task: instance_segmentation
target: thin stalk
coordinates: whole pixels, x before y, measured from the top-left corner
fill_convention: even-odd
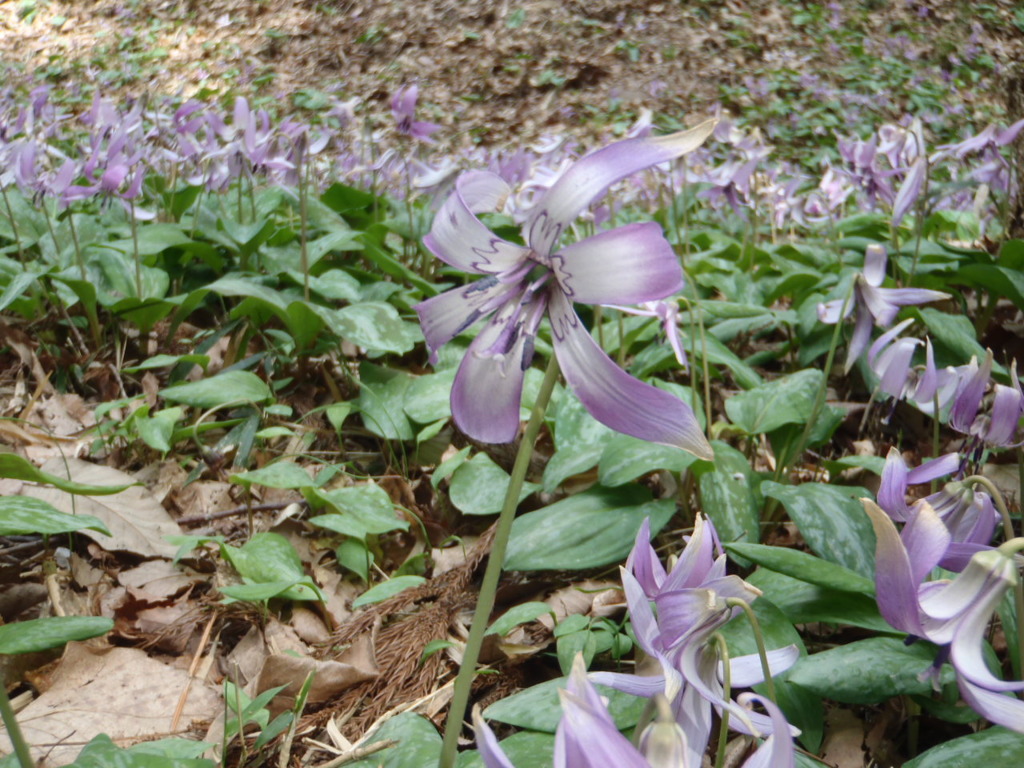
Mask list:
[[[731,685],[731,673],[729,653],[726,641],[720,633],[716,632],[713,637],[718,649],[723,669],[723,686],[724,692],[723,696],[727,701],[732,698]],[[715,768],[723,768],[728,738],[730,712],[726,707],[721,710],[721,718],[716,755]]]
[[[768,697],[773,703],[777,703],[776,692],[767,656],[767,652],[761,627],[751,605],[742,599],[736,598],[729,598],[725,601],[728,606],[741,608],[745,614],[751,626],[760,660]]]
[[[137,223],[135,215],[134,202],[130,200],[129,205],[129,213],[134,255],[135,269],[135,284],[137,297],[140,301],[143,297],[142,275],[141,270],[142,265],[139,250]]]
[[[307,185],[308,181],[305,176],[304,168],[299,167],[299,197],[300,219],[300,244],[301,264],[303,275],[303,286],[304,298],[305,302],[310,302],[310,269],[308,253],[308,220]]]
[[[20,729],[10,700],[7,693],[5,685],[0,685],[0,714],[8,735],[21,768],[34,768],[35,764],[31,756],[29,748]]]
[[[516,455],[503,507],[497,525],[460,668],[455,682],[451,704],[446,722],[439,768],[454,768],[457,745],[482,643],[494,604],[511,528],[533,451],[554,386],[559,376],[559,368],[556,357],[552,355]]]
[[[74,214],[69,210],[67,218],[75,250],[76,260],[79,270],[81,279],[88,283],[88,278],[76,226],[74,223]]]
[[[1004,538],[1008,542],[1015,538],[1012,519],[1002,494],[995,484],[987,478],[981,475],[970,475],[962,481],[966,485],[980,485],[988,492],[992,499],[1002,520]],[[1015,676],[1019,678],[1024,667],[1024,581],[1018,578],[1014,587],[1017,628],[1017,650],[1018,668],[1014,670]]]
[[[6,186],[0,185],[0,192],[2,195],[7,212],[8,218],[11,224],[12,231],[17,249],[22,262],[25,263],[25,256],[19,233],[17,224],[9,198],[7,191]]]
[[[852,285],[844,300],[832,337],[823,371],[823,377],[817,392],[810,416],[799,439],[787,457],[786,465],[795,457],[799,457],[805,449],[820,412],[824,406],[827,394],[828,382],[833,366],[843,324],[842,320],[845,316],[847,308],[853,297],[854,286]],[[786,467],[783,463],[779,462],[776,471],[776,480],[781,477]]]

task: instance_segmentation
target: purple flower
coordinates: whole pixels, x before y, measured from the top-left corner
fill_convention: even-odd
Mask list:
[[[991,349],[981,365],[973,358],[968,366],[964,368],[957,387],[950,416],[950,426],[962,433],[972,436],[978,441],[992,445],[1009,446],[1014,444],[1020,418],[1024,413],[1024,395],[1016,371],[1015,364],[1011,366],[1011,386],[997,384],[993,386],[991,405],[987,412],[981,412],[990,380],[992,364],[992,354]]]
[[[556,731],[553,768],[701,768],[701,756],[689,758],[684,731],[663,710],[641,736],[639,749],[617,729],[604,701],[588,679],[581,656],[577,656],[565,689],[560,692],[563,715]],[[760,704],[768,713],[767,718],[773,725],[771,733],[755,753],[743,763],[744,768],[791,768],[796,763],[792,740],[774,735],[790,728],[775,703],[754,694],[747,693],[740,696],[740,705],[744,711],[751,711],[754,704]],[[473,716],[479,750],[486,768],[514,768],[477,709]]]
[[[477,213],[500,208],[511,190],[503,179],[490,172],[467,172],[458,178],[454,191],[442,205],[423,244],[446,264],[484,276],[467,286],[455,288],[415,306],[433,360],[438,349],[481,319],[490,318],[464,355],[453,385],[451,400],[454,421],[468,436],[490,443],[513,441],[519,427],[519,409],[524,373],[532,361],[535,338],[542,319],[550,318],[554,350],[566,381],[592,415],[608,427],[639,438],[683,448],[705,459],[713,455],[690,407],[671,394],[630,377],[601,350],[572,307],[573,303],[634,304],[664,298],[681,288],[683,276],[679,262],[657,223],[633,223],[594,235],[576,243],[560,246],[561,238],[577,215],[614,183],[639,170],[675,159],[702,144],[714,126],[710,121],[692,130],[657,138],[636,138],[617,142],[587,156],[570,166],[531,208],[523,227],[525,246],[498,238],[477,217]]]
[[[941,477],[960,472],[962,460],[958,453],[950,453],[931,460],[913,469],[908,468],[898,450],[894,448],[889,450],[883,470],[878,495],[878,504],[894,521],[906,523],[915,517],[920,506],[927,504],[949,530],[950,541],[939,563],[944,567],[957,572],[962,571],[974,554],[984,549],[988,549],[999,519],[990,496],[958,481],[948,482],[938,491],[908,506],[906,500],[908,486],[928,483]]]
[[[710,521],[699,520],[694,533],[675,566],[667,573],[661,565],[649,543],[649,527],[643,526],[621,577],[634,632],[641,649],[661,666],[661,674],[640,677],[626,674],[599,672],[590,676],[592,680],[632,694],[649,697],[663,696],[668,700],[685,735],[687,765],[698,765],[709,739],[712,723],[711,709],[730,711],[732,728],[751,735],[773,733],[773,719],[747,710],[726,695],[722,679],[722,664],[711,636],[740,610],[726,603],[729,597],[751,602],[761,593],[735,575],[725,576],[725,555],[714,558],[713,551],[717,537]],[[757,654],[729,659],[731,686],[742,689],[763,682],[763,672]],[[798,653],[795,645],[768,652],[769,667],[774,675],[795,663]],[[651,607],[652,599],[658,614]]]
[[[434,143],[430,136],[441,128],[439,124],[414,120],[416,106],[418,98],[418,86],[412,85],[399,89],[392,98],[391,108],[399,133],[430,144]]]
[[[877,599],[881,614],[893,627],[948,649],[949,659],[955,669],[962,698],[979,713],[994,723],[1024,733],[1024,701],[1003,695],[1007,691],[1024,690],[1024,681],[1005,681],[997,679],[989,670],[984,657],[984,638],[991,616],[1006,592],[1019,579],[1014,554],[1024,548],[1024,539],[1014,539],[996,548],[976,553],[957,577],[950,581],[924,581],[932,569],[939,564],[950,542],[949,531],[929,504],[920,504],[901,533],[881,508],[866,498],[863,502],[876,533]]]
[[[845,370],[849,372],[857,358],[868,347],[873,326],[889,327],[902,306],[913,305],[949,298],[948,294],[934,290],[906,288],[902,289],[881,288],[886,273],[887,255],[884,247],[877,244],[867,246],[863,272],[855,277],[853,301],[841,299],[833,300],[818,305],[818,316],[822,323],[834,324],[856,312],[856,319],[854,331],[849,344]]]

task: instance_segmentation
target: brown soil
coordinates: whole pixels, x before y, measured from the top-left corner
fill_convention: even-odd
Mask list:
[[[638,0],[393,0],[387,3],[362,0],[214,0],[205,3],[150,0],[26,0],[0,3],[0,58],[63,86],[82,83],[99,85],[104,94],[149,92],[187,95],[262,94],[284,105],[303,88],[359,97],[382,113],[392,92],[403,83],[419,82],[425,118],[446,124],[446,134],[484,142],[528,141],[546,132],[604,130],[610,120],[626,123],[643,107],[680,119],[690,112],[705,114],[720,96],[720,85],[740,86],[747,75],[787,69],[827,75],[837,63],[809,44],[795,19],[802,6],[795,2],[720,0],[681,2]],[[869,14],[867,35],[880,37],[932,24],[935,34],[925,34],[918,46],[921,62],[939,62],[971,32],[970,0],[931,0],[926,3],[877,3]],[[1013,24],[1013,2],[995,0],[980,43],[998,63],[1012,61],[1022,38]],[[839,3],[849,18],[864,11],[865,1]],[[969,98],[999,91],[997,82],[983,83]],[[918,18],[918,5],[928,7],[928,21]],[[748,97],[740,96],[731,106],[741,110]]]

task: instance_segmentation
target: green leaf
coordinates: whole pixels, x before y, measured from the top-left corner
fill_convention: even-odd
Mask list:
[[[779,607],[794,624],[823,623],[854,626],[884,633],[894,632],[891,626],[881,617],[875,600],[862,593],[831,590],[801,581],[765,568],[760,568],[746,578],[748,582],[763,591],[764,595]]]
[[[71,616],[34,619],[0,625],[0,654],[9,655],[37,652],[61,646],[70,641],[84,640],[104,634],[113,629],[114,624],[111,619],[100,617]]]
[[[500,745],[514,768],[549,768],[553,765],[554,738],[553,734],[530,731],[521,731],[501,741]],[[477,751],[459,753],[458,768],[486,768],[483,759]]]
[[[510,476],[484,453],[478,453],[473,458],[459,466],[452,475],[449,493],[452,504],[462,512],[469,515],[483,515],[499,513],[503,506],[510,480]],[[519,495],[519,503],[540,487],[537,483],[524,482]]]
[[[314,508],[320,508],[326,505],[333,513],[314,517],[309,522],[345,535],[362,539],[371,534],[381,534],[396,530],[407,530],[410,523],[396,515],[394,505],[386,492],[375,484],[369,483],[364,485],[354,486],[326,491],[314,488],[303,489],[304,494]]]
[[[392,578],[369,589],[352,602],[352,607],[356,608],[366,605],[381,602],[407,589],[426,583],[426,579],[420,576],[412,575],[405,575]]]
[[[875,536],[869,519],[864,512],[860,499],[871,495],[863,488],[828,485],[820,483],[805,483],[798,486],[790,486],[767,481],[760,486],[765,495],[776,499],[783,504],[811,550],[822,557],[856,572],[874,582]]]
[[[268,385],[253,373],[239,370],[232,370],[194,382],[175,385],[161,390],[160,395],[166,400],[206,410],[236,404],[248,403],[263,404],[275,399]]]
[[[613,489],[596,487],[572,496],[547,507],[520,516],[513,523],[505,563],[505,570],[583,569],[602,566],[624,559],[631,549],[640,526],[646,517],[650,517],[652,534],[658,532],[672,516],[676,508],[671,500],[653,501],[646,489],[634,485]]]
[[[772,381],[728,398],[725,404],[727,414],[732,422],[750,435],[767,433],[787,424],[804,424],[810,418],[823,375],[820,370],[807,369]]]
[[[987,766],[991,768],[1011,768],[1020,764],[1021,756],[1024,752],[1024,734],[1014,732],[1002,727],[996,726],[983,731],[947,741],[932,748],[903,764],[903,768],[975,768],[979,766]]]
[[[291,461],[282,460],[273,463],[259,469],[235,474],[230,476],[230,481],[242,485],[247,488],[254,484],[276,489],[295,489],[315,486],[316,483],[305,469]]]
[[[637,478],[663,468],[671,472],[679,472],[693,464],[698,459],[695,455],[682,449],[656,444],[623,434],[612,433],[603,439],[598,472],[599,483],[607,487],[617,487],[633,481]]]
[[[357,403],[366,428],[380,437],[392,440],[413,440],[415,433],[404,408],[406,392],[413,381],[412,377],[405,373],[364,362],[360,366],[360,393]]]
[[[446,420],[451,417],[450,402],[450,394],[456,370],[450,369],[442,372],[421,376],[412,381],[406,392],[404,406],[405,413],[414,421],[421,424],[431,424],[440,420]]]
[[[984,359],[987,350],[977,341],[974,326],[967,316],[949,314],[930,307],[920,308],[914,307],[909,312],[917,315],[929,330],[929,334],[936,346],[936,357],[939,364],[944,364],[940,352],[944,350],[953,365],[967,362],[973,355],[980,361]],[[997,361],[993,361],[993,371],[1000,374],[1006,374],[1006,369]]]
[[[936,648],[930,644],[921,642],[908,646],[900,639],[887,637],[861,640],[803,658],[787,673],[789,681],[816,693],[822,697],[850,704],[877,704],[893,696],[904,694],[929,695],[932,685],[930,679],[919,679],[935,660]],[[952,679],[952,669],[948,667],[943,671],[943,680]]]
[[[231,599],[223,602],[228,603],[235,601],[240,601],[257,603],[264,602],[280,596],[288,597],[284,594],[297,585],[298,580],[285,580],[281,581],[250,583],[239,585],[232,585],[219,587],[219,592]]]
[[[517,626],[534,621],[542,615],[549,614],[555,619],[554,611],[551,606],[543,602],[528,602],[513,607],[492,623],[485,634],[493,634],[504,635]]]
[[[77,483],[42,471],[22,457],[9,453],[0,453],[0,477],[51,485],[68,493],[82,495],[113,495],[123,491],[131,485],[109,486],[94,486]]]
[[[387,721],[366,741],[367,745],[390,740],[397,741],[396,746],[378,752],[363,760],[346,764],[346,768],[423,768],[437,764],[441,748],[441,738],[433,724],[422,716],[406,712]]]
[[[567,392],[559,399],[554,422],[554,442],[556,451],[545,467],[542,484],[546,492],[551,492],[567,478],[585,471],[596,465],[604,452],[606,444],[617,434],[593,418],[575,395]]]
[[[525,729],[553,734],[561,717],[561,710],[558,690],[565,687],[566,678],[560,678],[539,684],[500,700],[485,709],[484,714],[486,718]],[[619,730],[633,727],[638,723],[647,699],[620,692],[597,684],[598,691],[608,699],[608,710]]]
[[[100,734],[92,739],[82,750],[73,762],[65,768],[216,768],[213,760],[185,757],[180,755],[155,753],[143,750],[148,744],[137,745],[129,749],[123,749],[115,745],[108,735]],[[202,742],[191,742],[196,745]]]
[[[372,353],[384,353],[388,352],[402,354],[411,350],[423,338],[418,325],[402,320],[394,306],[385,302],[363,302],[332,311],[333,321],[329,323],[332,330],[350,342],[366,349]]]
[[[281,582],[290,582],[296,585],[284,591],[280,596],[293,600],[324,600],[323,595],[305,574],[299,556],[285,537],[276,533],[262,532],[253,535],[251,539],[240,548],[228,546],[222,547],[222,553],[242,576],[257,584],[273,584]]]
[[[733,447],[719,441],[712,441],[715,454],[714,463],[701,462],[695,466],[694,471],[699,477],[699,483],[704,511],[710,517],[723,541],[742,541],[757,543],[760,539],[760,520],[761,500],[757,493],[757,478],[745,456]]]
[[[726,543],[725,547],[730,553],[734,552],[746,559],[764,567],[806,582],[834,590],[849,592],[858,592],[870,595],[874,595],[875,587],[873,581],[844,567],[798,550],[775,546],[739,543]]]
[[[112,535],[107,527],[96,517],[89,515],[69,515],[59,511],[46,501],[26,496],[0,497],[0,535],[6,536],[13,535],[39,534],[45,536],[60,534],[85,529],[95,530],[108,536]]]

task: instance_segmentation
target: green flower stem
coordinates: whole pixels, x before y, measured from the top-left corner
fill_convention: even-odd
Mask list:
[[[8,735],[21,768],[34,768],[35,764],[31,757],[29,748],[20,729],[10,700],[4,685],[0,685],[0,713]]]
[[[776,691],[772,677],[763,635],[759,622],[750,604],[740,598],[728,598],[725,603],[731,607],[738,607],[743,610],[750,624],[752,629],[760,660],[768,697],[773,703],[777,703]]]
[[[723,667],[723,681],[724,697],[727,701],[732,698],[731,683],[731,671],[728,647],[724,637],[717,631],[712,638],[718,647],[719,654]],[[728,740],[729,720],[730,714],[728,709],[722,708],[716,756],[715,768],[723,768]]]
[[[826,401],[828,382],[833,366],[847,308],[853,299],[854,285],[852,285],[845,298],[839,314],[839,319],[835,325],[823,371],[823,377],[815,398],[811,413],[799,438],[794,445],[787,445],[782,456],[778,457],[773,479],[780,483],[787,467],[797,458],[802,455],[810,439],[811,432]],[[777,500],[770,499],[765,510],[764,519],[769,522],[774,521],[774,514],[778,506]]]
[[[447,719],[439,764],[439,768],[454,768],[458,739],[466,709],[484,635],[494,604],[511,528],[532,454],[553,389],[560,372],[556,357],[552,355],[517,452],[502,510],[500,514],[464,652],[463,659],[457,676]]]
[[[1002,494],[992,481],[981,475],[971,475],[964,479],[964,485],[980,485],[989,493],[1001,517],[1005,541],[1009,542],[1015,538],[1015,534],[1011,517]],[[1021,678],[1024,667],[1024,584],[1019,577],[1014,587],[1017,630],[1017,663],[1013,669],[1016,678]]]

